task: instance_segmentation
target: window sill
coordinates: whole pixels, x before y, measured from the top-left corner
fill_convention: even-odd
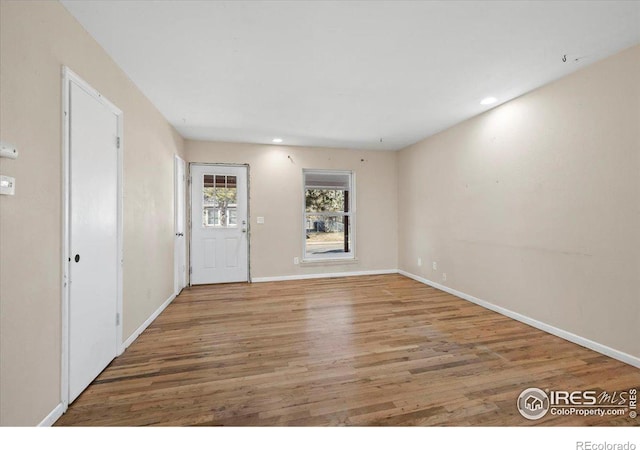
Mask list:
[[[359,263],[358,258],[354,257],[348,258],[337,258],[315,259],[305,259],[301,260],[300,265],[309,267],[312,266],[338,265],[351,264],[355,264]]]

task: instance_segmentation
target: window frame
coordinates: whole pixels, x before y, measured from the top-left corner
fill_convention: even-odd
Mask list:
[[[354,171],[350,170],[316,169],[303,169],[302,174],[302,251],[302,262],[310,263],[314,263],[326,261],[348,261],[356,259],[356,175]],[[337,254],[333,253],[317,255],[307,254],[306,224],[308,216],[328,216],[349,217],[349,227],[350,249],[348,253]],[[348,196],[348,212],[319,211],[311,212],[306,211],[307,174],[322,175],[348,175],[349,179]],[[325,189],[335,189],[337,188],[329,186]]]

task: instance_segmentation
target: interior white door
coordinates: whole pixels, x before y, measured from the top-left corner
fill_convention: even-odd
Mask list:
[[[118,117],[111,108],[71,81],[69,109],[70,118],[69,139],[69,255],[69,402],[73,401],[115,357],[117,353],[118,243]]]
[[[191,245],[190,249],[191,261],[191,284],[205,284],[248,281],[248,221],[247,168],[243,166],[228,166],[194,164],[190,166],[191,184]]]
[[[177,296],[186,285],[186,242],[185,231],[186,227],[185,188],[186,181],[185,172],[185,161],[175,155],[174,162],[174,186],[175,208],[175,217],[174,258],[175,264],[174,291]]]

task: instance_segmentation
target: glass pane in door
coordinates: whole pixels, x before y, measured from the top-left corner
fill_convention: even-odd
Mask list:
[[[237,206],[237,181],[236,176],[211,174],[204,174],[202,188],[203,196],[203,227],[233,227],[237,226],[236,212]]]

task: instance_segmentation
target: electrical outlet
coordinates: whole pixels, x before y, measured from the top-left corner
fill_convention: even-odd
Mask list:
[[[417,261],[417,265],[420,266],[422,266],[422,261],[421,257],[418,257]]]
[[[438,262],[434,261],[433,260],[432,265],[433,270],[437,270],[437,263]]]
[[[447,280],[447,275],[448,274],[444,273],[442,275],[442,280],[445,281]]]
[[[293,260],[294,265],[298,265],[299,263],[299,257],[294,257]]]

